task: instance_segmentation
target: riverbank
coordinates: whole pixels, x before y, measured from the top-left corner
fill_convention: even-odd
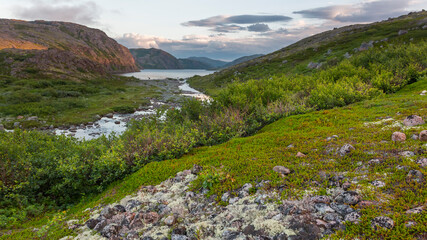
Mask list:
[[[127,129],[127,124],[131,119],[139,120],[152,114],[160,107],[175,108],[179,106],[184,97],[194,97],[201,100],[207,100],[209,97],[188,86],[185,80],[167,79],[158,79],[147,80],[132,78],[122,78],[120,83],[114,89],[119,91],[115,94],[111,94],[103,93],[90,95],[86,97],[67,97],[67,101],[82,101],[82,105],[88,108],[83,108],[79,106],[71,109],[65,109],[50,115],[43,114],[37,116],[31,115],[19,115],[15,117],[5,117],[0,120],[2,127],[9,131],[15,128],[29,129],[45,131],[55,134],[60,134],[88,140],[104,135],[108,136],[110,133],[121,134]],[[102,85],[96,88],[102,88]]]

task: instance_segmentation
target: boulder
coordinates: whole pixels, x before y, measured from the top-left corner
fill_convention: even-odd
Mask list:
[[[416,161],[416,162],[419,166],[423,168],[427,167],[427,158],[421,158]]]
[[[399,30],[398,33],[399,37],[401,35],[407,34],[409,32],[406,30]]]
[[[425,123],[423,119],[419,116],[415,115],[412,115],[408,116],[408,117],[404,119],[403,124],[406,126],[414,126],[421,125]]]
[[[287,175],[290,174],[291,171],[289,171],[291,170],[283,166],[276,166],[273,168],[273,172],[274,171],[278,173],[283,175]]]
[[[351,145],[350,144],[346,144],[340,148],[338,152],[340,156],[344,156],[350,153],[354,150],[356,149]]]
[[[397,142],[401,142],[406,140],[406,135],[404,133],[400,132],[394,132],[392,135],[392,141]],[[426,139],[427,137],[427,131],[426,133]]]
[[[113,118],[114,114],[112,113],[107,113],[105,116],[108,118]]]
[[[192,170],[191,168],[191,173],[195,175],[196,175],[202,171],[203,169],[204,168],[196,164],[194,164]]]
[[[30,121],[34,121],[38,120],[38,117],[36,116],[30,116],[32,117],[28,117],[27,120]]]
[[[422,205],[421,207],[419,207],[407,210],[406,213],[407,214],[418,214],[423,212],[424,208]]]
[[[419,139],[422,141],[427,141],[427,130],[422,130],[424,131],[421,131],[419,135]]]
[[[306,157],[306,155],[300,152],[299,151],[296,155],[296,157]]]
[[[344,220],[349,222],[358,223],[360,218],[361,217],[359,213],[355,212],[352,212],[350,213],[346,215],[345,214]]]
[[[143,214],[143,216],[145,223],[157,223],[159,219],[159,217],[158,213],[154,212],[148,212],[150,213]]]
[[[393,220],[391,218],[383,216],[381,216],[374,218],[371,222],[371,227],[375,230],[379,229],[379,227],[390,229],[392,229],[393,228],[395,224]]]
[[[342,204],[346,204],[353,205],[357,204],[360,200],[360,197],[358,193],[353,191],[346,191],[338,195],[335,199],[336,202]]]

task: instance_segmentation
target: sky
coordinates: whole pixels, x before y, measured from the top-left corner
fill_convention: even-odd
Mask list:
[[[0,18],[31,20],[43,20],[72,22],[103,30],[111,37],[128,48],[160,48],[178,57],[183,58],[193,56],[201,56],[224,60],[231,60],[243,56],[255,54],[266,54],[282,48],[303,38],[337,27],[359,23],[368,23],[402,15],[412,11],[419,11],[427,8],[427,0],[344,0],[340,1],[316,0],[291,1],[285,0],[119,0],[0,0]]]

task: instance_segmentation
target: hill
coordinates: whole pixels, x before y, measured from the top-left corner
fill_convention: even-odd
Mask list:
[[[140,48],[135,49],[129,49],[139,67],[146,69],[219,69],[236,65],[249,60],[259,57],[264,55],[257,55],[245,56],[237,59],[231,62],[227,62],[204,57],[177,58],[172,55],[164,50],[152,48],[148,49]]]
[[[263,54],[254,54],[256,55],[245,56],[238,58],[222,66],[221,68],[225,68],[240,64],[241,63],[257,58],[263,56]]]
[[[219,60],[217,60],[205,57],[190,57],[186,59],[198,61],[203,63],[211,67],[211,69],[217,69],[221,68],[229,62],[227,62]]]
[[[258,79],[284,75],[289,75],[301,73],[308,73],[318,70],[315,68],[326,68],[335,64],[351,56],[360,51],[364,51],[374,46],[379,47],[388,43],[393,42],[393,39],[398,38],[408,43],[413,39],[424,39],[427,35],[427,11],[421,11],[391,19],[369,24],[361,24],[342,27],[308,37],[277,51],[255,59],[233,66],[203,77],[194,77],[188,81],[192,87],[213,95],[220,89],[232,82],[238,81],[243,82],[252,79]]]
[[[178,59],[165,51],[158,49],[153,48],[147,49],[140,48],[136,49],[130,49],[130,51],[134,57],[136,62],[141,68],[150,69],[209,69],[213,67],[206,63],[197,60],[191,59]]]
[[[139,48],[137,49],[129,49],[135,60],[138,65],[139,66],[144,69],[178,69],[182,68],[181,64],[180,64],[179,60],[172,55],[162,50],[153,48],[147,49]]]
[[[138,69],[132,56],[127,48],[119,44],[114,40],[110,38],[103,32],[97,29],[90,28],[77,24],[65,22],[45,21],[26,21],[18,20],[0,19],[0,74],[22,77],[27,77],[33,74],[41,74],[47,76],[59,76],[68,77],[73,75],[117,73],[137,71]]]

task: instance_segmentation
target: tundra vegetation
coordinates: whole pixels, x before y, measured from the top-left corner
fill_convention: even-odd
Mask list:
[[[84,209],[114,202],[138,190],[141,185],[154,185],[195,164],[206,167],[202,177],[194,183],[195,189],[205,188],[209,190],[208,196],[220,196],[225,192],[262,179],[271,181],[271,187],[283,186],[282,199],[298,199],[308,190],[327,195],[327,182],[323,181],[319,172],[330,174],[346,172],[352,177],[361,177],[356,168],[374,158],[381,158],[381,164],[367,168],[362,179],[352,188],[361,190],[364,198],[375,200],[382,199],[380,207],[369,207],[362,209],[362,218],[359,224],[349,223],[344,231],[337,232],[330,238],[411,239],[426,231],[427,219],[425,214],[406,215],[406,210],[425,204],[427,197],[425,182],[406,181],[406,171],[395,167],[400,165],[421,171],[426,176],[426,170],[410,159],[397,154],[403,151],[413,151],[418,153],[417,157],[426,157],[427,151],[422,141],[409,139],[403,142],[391,142],[391,134],[397,130],[405,132],[408,137],[424,129],[405,128],[385,122],[380,124],[364,124],[386,117],[402,120],[409,115],[427,116],[427,99],[419,93],[427,87],[426,31],[419,27],[401,36],[393,30],[407,26],[409,20],[403,19],[393,27],[388,23],[376,25],[365,34],[356,32],[353,38],[359,42],[351,41],[333,50],[335,57],[326,54],[332,43],[312,49],[299,50],[288,61],[296,64],[278,71],[278,62],[259,64],[249,68],[241,78],[221,77],[206,84],[213,98],[212,102],[184,101],[180,109],[164,109],[149,118],[132,122],[126,132],[118,137],[103,137],[89,141],[79,141],[73,138],[17,129],[13,132],[0,132],[0,217],[1,239],[25,239],[32,238],[53,239],[76,234],[66,226],[66,220],[75,219],[87,220],[88,214]],[[30,81],[2,77],[2,84],[8,88],[31,87],[35,103],[44,100],[43,94]],[[394,219],[396,226],[392,229],[373,230],[369,225],[373,218],[384,214]],[[371,40],[370,32],[379,38],[390,37],[387,41],[375,43],[367,50],[355,52],[348,58],[340,56],[363,43]],[[350,142],[355,148],[352,154],[329,161],[334,155],[326,149],[340,146]],[[275,165],[284,165],[293,171],[292,176],[283,178],[271,170]],[[371,181],[381,179],[387,184],[378,190],[368,187]],[[320,68],[310,69],[306,66],[309,61],[325,62]],[[415,227],[406,229],[405,224],[409,220],[417,222]],[[10,103],[13,93],[9,96],[1,95],[2,101]],[[332,135],[339,135],[338,139],[331,142],[324,139]],[[296,157],[297,152],[303,152],[307,157]],[[28,104],[16,99],[16,104]],[[57,83],[45,80],[47,85]],[[67,83],[73,89],[79,86]],[[165,113],[166,119],[160,118]],[[320,183],[314,186],[313,181]]]

